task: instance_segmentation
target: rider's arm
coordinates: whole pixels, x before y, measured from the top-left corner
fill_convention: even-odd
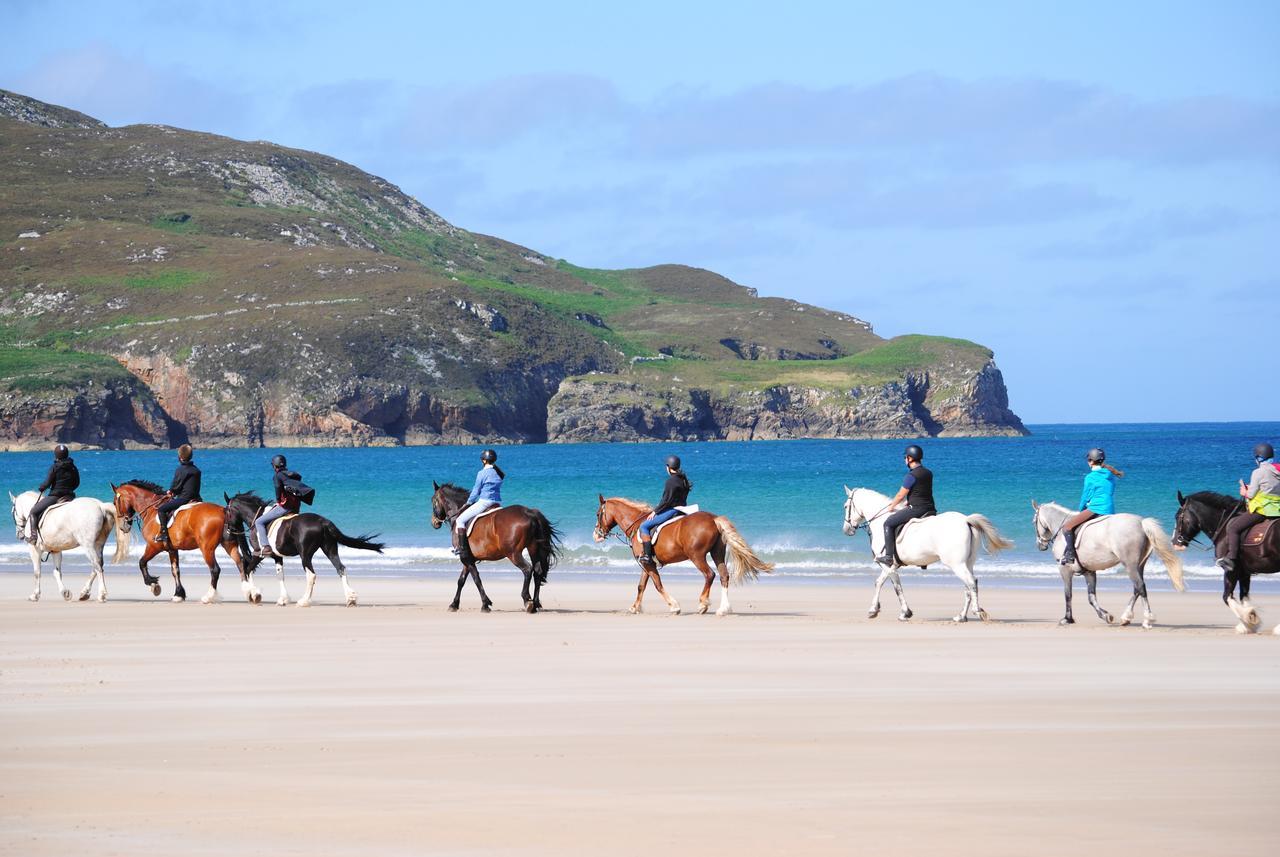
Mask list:
[[[51,488],[55,478],[56,465],[51,466],[46,477],[37,490],[37,492],[41,493]]]
[[[1250,481],[1247,487],[1242,488],[1241,495],[1247,499],[1251,499],[1258,494],[1261,489],[1261,481],[1264,471],[1260,466],[1252,472]]]
[[[1078,512],[1086,509],[1089,501],[1091,499],[1093,492],[1093,487],[1090,482],[1087,476],[1083,486]]]
[[[469,505],[476,502],[479,497],[484,478],[484,470],[482,469],[477,475],[473,488],[468,498],[467,503]]]
[[[893,509],[900,505],[905,500],[910,490],[906,487],[902,487],[897,492],[888,505],[887,509]]]

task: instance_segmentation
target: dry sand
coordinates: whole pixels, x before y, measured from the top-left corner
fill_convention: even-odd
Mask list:
[[[1213,595],[1154,592],[1157,629],[1104,627],[1078,598],[1077,626],[1060,629],[1057,591],[986,588],[983,597],[996,622],[956,626],[946,620],[961,602],[958,586],[911,587],[916,620],[898,623],[890,599],[880,619],[865,618],[866,583],[807,585],[774,580],[738,592],[735,616],[666,616],[652,592],[645,616],[618,615],[634,593],[630,585],[552,579],[543,616],[519,614],[514,579],[494,576],[488,585],[500,612],[480,614],[472,591],[459,615],[443,611],[452,589],[443,581],[357,580],[362,606],[344,609],[333,574],[322,573],[315,607],[153,602],[134,575],[113,571],[111,602],[25,601],[31,578],[0,574],[0,852],[13,855],[292,854],[1068,854],[1237,855],[1277,853],[1280,768],[1280,638],[1232,634],[1226,610]],[[1280,621],[1280,595],[1257,598],[1272,623]],[[696,601],[693,582],[672,581],[686,607]],[[1123,596],[1109,590],[1104,601],[1118,614]]]

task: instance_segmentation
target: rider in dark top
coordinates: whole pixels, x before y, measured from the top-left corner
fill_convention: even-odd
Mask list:
[[[193,462],[193,448],[188,444],[183,444],[178,449],[179,465],[176,470],[169,490],[165,496],[170,499],[163,500],[157,507],[157,516],[159,524],[159,532],[155,539],[156,543],[169,545],[168,521],[172,513],[183,505],[192,502],[200,502],[201,472]]]
[[[644,561],[651,564],[655,561],[652,539],[652,532],[655,528],[680,514],[677,507],[686,505],[692,484],[681,468],[681,462],[678,456],[670,455],[666,460],[667,479],[664,485],[663,496],[646,521],[642,523],[639,530],[642,546]]]
[[[273,480],[273,490],[276,503],[265,510],[254,522],[254,530],[258,544],[257,555],[263,557],[270,557],[273,553],[268,541],[268,525],[275,520],[289,514],[298,514],[302,500],[296,495],[286,490],[286,480],[301,481],[300,473],[288,470],[285,455],[277,454],[272,458],[271,463],[274,471]]]
[[[26,540],[31,544],[36,544],[40,517],[51,506],[63,500],[75,499],[75,489],[79,486],[80,478],[77,467],[69,456],[69,450],[65,445],[59,444],[54,448],[54,460],[46,477],[36,491],[43,492],[47,490],[48,494],[37,501],[29,515],[29,531]]]
[[[887,507],[892,510],[905,501],[908,506],[892,514],[884,521],[885,543],[882,555],[876,558],[876,562],[890,567],[900,565],[896,550],[896,537],[898,529],[909,520],[937,514],[933,494],[933,473],[922,465],[923,451],[918,445],[912,444],[905,449],[904,456],[909,471],[903,480],[902,486]]]

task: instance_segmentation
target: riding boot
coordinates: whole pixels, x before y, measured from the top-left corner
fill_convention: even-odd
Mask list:
[[[1063,533],[1065,544],[1063,555],[1060,561],[1061,565],[1065,566],[1077,563],[1076,546],[1076,536],[1074,530],[1064,530]]]
[[[465,532],[455,530],[457,535],[458,553],[460,559],[464,565],[472,565],[476,563],[476,558],[472,552],[469,543],[469,538]]]
[[[876,557],[874,561],[878,564],[891,568],[899,564],[896,555],[896,532],[892,539],[887,539],[880,556]]]
[[[170,540],[167,523],[161,515],[159,523],[159,531],[154,540],[155,543],[165,545],[167,546],[170,542]]]
[[[642,541],[642,561],[651,565],[656,565],[655,549],[652,541]]]

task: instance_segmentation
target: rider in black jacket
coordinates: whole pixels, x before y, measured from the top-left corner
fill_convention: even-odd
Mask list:
[[[891,514],[884,522],[885,543],[882,555],[876,558],[877,563],[892,567],[900,564],[896,549],[897,532],[903,524],[913,519],[937,514],[933,493],[933,473],[922,465],[923,451],[918,445],[912,444],[905,449],[904,457],[908,470],[901,487],[887,508],[892,510],[905,500],[907,507]]]
[[[78,469],[70,457],[68,447],[59,443],[54,450],[54,460],[46,477],[37,490],[42,493],[47,490],[48,494],[37,501],[29,515],[29,530],[26,541],[36,545],[39,521],[44,512],[51,506],[63,500],[75,499],[75,489],[79,486],[80,480]]]
[[[159,524],[159,532],[154,540],[160,544],[169,545],[168,520],[174,511],[189,502],[200,502],[201,472],[193,462],[193,448],[188,444],[183,444],[178,448],[179,465],[175,471],[172,483],[167,495],[170,499],[162,501],[157,508],[157,516]]]

